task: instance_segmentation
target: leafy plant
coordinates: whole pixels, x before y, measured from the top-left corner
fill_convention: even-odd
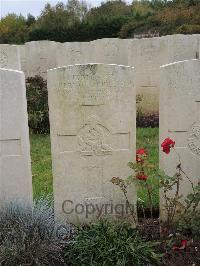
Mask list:
[[[148,154],[146,150],[144,149],[138,149],[136,152],[136,163],[130,162],[129,161],[128,165],[132,170],[133,168],[133,174],[131,175],[126,179],[122,179],[118,177],[113,177],[111,180],[112,183],[118,186],[122,191],[122,192],[126,191],[127,187],[132,183],[133,183],[137,186],[143,188],[147,193],[149,201],[149,207],[151,218],[153,218],[153,207],[152,192],[153,190],[151,182],[149,182],[149,177],[148,172],[149,174],[149,169],[154,168],[154,165],[150,164],[148,160]],[[142,202],[140,199],[140,203],[143,211],[144,219],[145,217],[145,212],[143,204],[142,206]],[[124,193],[127,202],[130,206],[130,204],[127,197],[125,193]],[[135,222],[136,224],[136,220],[134,220]]]
[[[27,78],[26,83],[27,98],[28,114],[29,127],[32,133],[39,134],[49,133],[49,120],[48,99],[47,85],[46,81],[43,78],[39,76],[37,76],[33,77]]]
[[[74,242],[66,247],[65,256],[65,260],[68,265],[97,266],[103,265],[108,266],[116,265],[120,266],[131,265],[139,266],[146,265],[159,265],[160,261],[161,255],[157,254],[154,249],[155,243],[149,242],[144,242],[139,236],[136,229],[131,228],[128,224],[119,221],[115,221],[102,219],[97,222],[79,230]]]
[[[137,114],[136,122],[137,126],[138,127],[145,128],[152,127],[150,128],[159,127],[159,114],[157,113],[148,113],[144,114],[144,113],[138,111]]]
[[[195,238],[199,239],[200,235],[200,211],[198,210],[194,211],[196,212],[190,211],[186,212],[188,213],[184,216],[184,219],[180,219],[178,225],[178,230],[182,232],[182,234],[188,235],[192,235]]]
[[[189,224],[191,220],[193,214],[195,217],[196,211],[198,214],[198,208],[200,201],[200,182],[195,185],[193,183],[183,169],[181,162],[181,158],[179,154],[174,147],[176,142],[169,138],[167,138],[162,142],[161,146],[164,153],[168,154],[173,150],[178,157],[179,162],[176,168],[175,174],[171,177],[166,175],[164,171],[160,171],[159,176],[159,186],[163,192],[164,204],[161,205],[166,215],[166,228],[168,233],[177,225],[177,221],[185,221],[186,224]],[[138,149],[136,153],[136,163],[132,162],[129,162],[128,165],[133,170],[133,174],[127,178],[123,179],[119,177],[113,177],[111,180],[112,183],[118,186],[124,193],[127,203],[130,204],[126,195],[127,188],[132,182],[140,186],[144,189],[146,189],[149,200],[149,207],[151,215],[151,218],[153,218],[153,210],[152,193],[153,189],[152,184],[148,182],[149,180],[149,174],[148,176],[149,169],[154,168],[154,165],[151,165],[148,161],[148,152],[144,149]],[[190,192],[183,201],[182,196],[180,192],[180,185],[183,178],[187,179],[191,186],[191,194]],[[142,210],[145,219],[145,210],[142,204]],[[173,190],[174,193],[169,193]],[[165,222],[161,221],[164,225]],[[140,199],[140,205],[142,202]]]
[[[33,208],[24,204],[16,203],[11,203],[0,211],[0,265],[4,266],[31,265],[64,265],[62,254],[61,241],[57,236],[59,224],[54,221],[54,216],[53,209],[49,206],[49,202],[46,200],[40,200],[34,204]]]

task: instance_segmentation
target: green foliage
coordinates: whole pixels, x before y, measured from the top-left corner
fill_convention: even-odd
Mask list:
[[[0,265],[4,266],[33,265],[64,265],[62,255],[61,242],[57,236],[59,224],[54,221],[54,215],[53,208],[49,206],[49,202],[46,200],[41,200],[34,204],[33,209],[25,204],[12,203],[0,211]]]
[[[26,80],[27,101],[28,111],[28,116],[29,126],[31,133],[40,134],[49,133],[49,119],[48,100],[48,96],[46,80],[45,82],[40,76],[35,76],[37,77],[31,77]]]
[[[33,195],[35,199],[42,198],[40,197],[47,196],[53,198],[52,196],[53,192],[53,180],[52,173],[51,154],[50,139],[49,135],[40,135],[36,134],[38,135],[30,135],[31,153],[32,172],[33,174]]]
[[[179,34],[199,34],[200,32],[200,25],[194,25],[184,24],[182,25],[178,27],[177,26],[176,33]]]
[[[167,226],[169,230],[173,228],[175,224],[183,222],[183,226],[190,228],[189,225],[191,221],[199,212],[198,210],[200,202],[200,183],[194,184],[182,168],[181,158],[178,152],[174,148],[173,152],[174,151],[180,161],[176,167],[175,174],[171,177],[165,174],[165,172],[160,170],[159,175],[160,178],[159,183],[160,187],[162,190],[162,195],[164,200],[163,209],[167,216]],[[187,196],[183,201],[183,196],[180,192],[180,186],[184,179],[190,182],[191,192]],[[194,221],[194,225],[191,228],[191,230],[196,231],[196,224]]]
[[[85,20],[90,22],[95,23],[96,20],[100,18],[116,17],[121,16],[131,16],[132,14],[131,8],[124,2],[120,0],[116,1],[112,1],[102,2],[101,6],[92,8],[86,15]]]
[[[194,210],[196,211],[187,211],[189,212],[185,215],[184,219],[180,219],[178,225],[178,230],[182,232],[182,234],[186,234],[191,235],[195,238],[199,239],[200,237],[200,211],[198,210]]]
[[[34,27],[29,33],[29,41],[47,39],[61,42],[82,41],[89,41],[101,38],[111,38],[118,37],[119,32],[123,24],[127,22],[129,18],[122,16],[118,16],[116,17],[103,17],[97,18],[94,23],[87,21],[80,22],[76,22],[72,25],[56,24],[52,27],[46,27],[48,28],[42,26],[38,27]]]
[[[13,43],[18,44],[25,43],[23,42],[27,41],[28,29],[25,18],[22,15],[18,16],[14,14],[10,14],[0,20],[0,43],[5,43],[11,44]]]
[[[136,229],[131,228],[128,224],[117,221],[105,220],[105,219],[79,230],[74,242],[66,247],[65,258],[67,265],[97,266],[104,265],[114,266],[133,265],[137,266],[148,265],[159,265],[160,261],[161,255],[156,254],[154,247],[156,244],[148,242],[142,240],[137,233]]]

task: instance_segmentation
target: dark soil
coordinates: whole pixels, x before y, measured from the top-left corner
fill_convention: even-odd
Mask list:
[[[145,240],[150,241],[154,240],[159,243],[156,248],[157,252],[162,253],[163,255],[163,261],[162,265],[165,266],[200,266],[200,239],[195,239],[191,236],[186,236],[173,232],[170,234],[161,237],[160,234],[161,229],[160,224],[158,218],[150,219],[145,219],[139,218],[139,224],[138,228],[142,236]],[[182,239],[187,240],[187,244],[185,248],[181,250],[173,250],[173,246],[175,245],[179,247]]]
[[[164,253],[163,261],[163,265],[170,266],[199,266],[200,264],[200,241],[198,240],[186,239],[190,241],[184,250],[174,251],[173,252],[172,248],[169,249],[163,242],[160,246],[160,251]]]

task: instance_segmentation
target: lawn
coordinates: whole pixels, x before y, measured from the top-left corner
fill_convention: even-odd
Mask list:
[[[34,198],[39,198],[43,196],[52,196],[53,186],[52,180],[53,182],[52,174],[51,157],[50,136],[48,135],[31,135],[30,139],[31,141],[31,157],[32,163],[33,185],[33,190]]]
[[[156,169],[151,169],[148,174],[149,178],[150,176],[149,182],[152,183],[153,187],[153,206],[158,209],[159,204],[158,181],[157,173],[159,165],[159,144],[158,146],[159,140],[159,132],[158,128],[138,128],[137,131],[137,149],[140,148],[144,148],[148,151],[148,155],[150,164],[154,165]],[[138,198],[142,199],[144,202],[144,206],[148,206],[148,199],[146,191],[140,189],[139,191],[138,189]]]
[[[52,175],[51,160],[50,139],[49,135],[31,135],[31,154],[32,162],[33,184],[33,188],[34,198],[37,198],[48,195],[48,196],[52,197]],[[148,150],[150,161],[153,164],[158,168],[158,128],[137,128],[137,148],[144,148]],[[156,170],[151,170],[149,174],[152,176],[152,181],[154,185],[153,198],[153,203],[155,207],[158,206],[158,190],[156,184]],[[138,190],[138,197],[144,201],[144,205],[148,207],[148,199],[146,196],[146,192],[142,190]]]

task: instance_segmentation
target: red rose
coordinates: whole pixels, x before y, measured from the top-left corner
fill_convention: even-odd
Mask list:
[[[173,146],[174,148],[175,142],[176,141],[171,140],[173,139],[167,138],[162,142],[161,147],[163,148],[163,152],[166,152],[164,153],[169,154],[170,152],[170,150]]]
[[[181,240],[181,245],[179,246],[175,245],[172,247],[173,251],[182,250],[186,248],[187,244],[187,240],[183,239],[185,240]]]
[[[143,149],[138,149],[136,152],[136,162],[138,162],[142,163],[143,162],[145,157],[147,156],[147,151],[146,153],[145,149],[141,148]]]
[[[138,180],[142,180],[146,181],[148,178],[148,176],[144,174],[139,173],[139,174],[136,175],[136,177]]]

